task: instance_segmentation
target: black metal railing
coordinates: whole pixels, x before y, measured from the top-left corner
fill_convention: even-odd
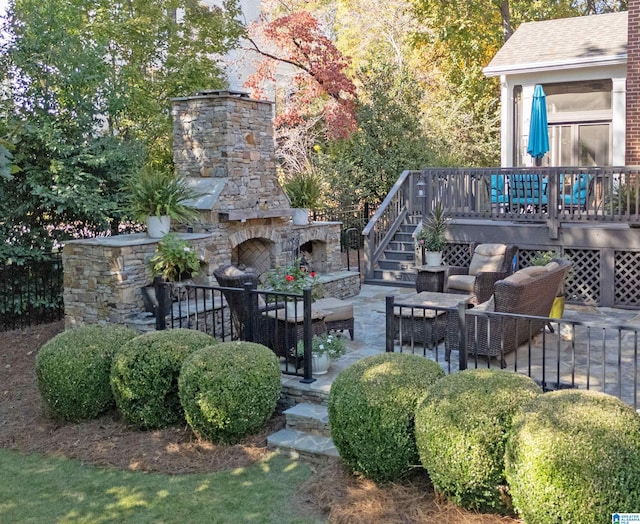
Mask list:
[[[223,342],[237,340],[256,342],[271,348],[278,356],[283,373],[302,377],[302,382],[312,382],[312,367],[311,344],[313,335],[324,333],[326,329],[322,318],[314,318],[311,310],[312,289],[304,289],[302,295],[255,289],[255,285],[247,283],[244,288],[194,285],[176,285],[156,280],[157,310],[164,311],[164,300],[173,300],[168,316],[156,315],[156,329],[185,328],[202,331]],[[172,292],[168,294],[161,290],[170,287]]]
[[[64,314],[63,297],[63,271],[61,254],[55,253],[19,263],[7,263],[0,266],[0,331],[6,331],[54,321],[62,319]]]
[[[448,308],[413,305],[394,302],[393,297],[387,297],[386,316],[386,351],[398,351],[424,355],[439,362],[450,372],[472,368],[496,368],[524,374],[532,378],[546,391],[569,388],[601,391],[617,397],[636,409],[640,408],[638,396],[640,383],[640,326],[614,324],[596,319],[571,320],[474,310],[466,308],[466,304]]]

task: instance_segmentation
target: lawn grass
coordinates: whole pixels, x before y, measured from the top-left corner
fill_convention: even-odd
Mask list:
[[[296,490],[311,476],[311,469],[307,464],[274,454],[253,466],[232,471],[207,474],[172,475],[105,469],[83,465],[75,460],[26,455],[0,448],[0,523],[124,523],[247,523],[319,523],[327,520],[302,513],[293,501]]]

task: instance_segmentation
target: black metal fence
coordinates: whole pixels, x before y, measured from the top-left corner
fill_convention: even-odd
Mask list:
[[[195,329],[206,333],[223,342],[237,340],[256,342],[271,348],[279,358],[282,373],[301,377],[303,382],[312,382],[312,367],[311,344],[314,335],[326,332],[326,327],[322,318],[314,318],[311,309],[312,298],[310,289],[304,289],[302,295],[260,290],[248,283],[244,289],[218,286],[176,285],[155,280],[157,310],[164,311],[166,300],[174,301],[167,316],[156,314],[156,329],[177,328]],[[168,288],[170,293],[162,291]]]
[[[19,264],[13,263],[4,264],[0,266],[0,331],[18,329],[62,319],[64,314],[63,297],[63,271],[61,255],[56,253]]]
[[[388,296],[386,314],[386,351],[412,352],[438,361],[450,372],[473,368],[499,368],[528,375],[546,391],[570,388],[601,391],[617,397],[639,410],[640,362],[640,327],[628,324],[618,325],[582,314],[581,320],[557,319],[467,309],[465,304],[455,307],[443,308],[396,303]]]

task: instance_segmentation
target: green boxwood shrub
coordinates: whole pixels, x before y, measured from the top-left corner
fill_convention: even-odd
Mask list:
[[[36,358],[36,372],[39,389],[46,404],[54,415],[71,421],[94,418],[114,404],[109,380],[110,369],[114,352],[128,341],[137,336],[136,332],[123,326],[115,325],[87,325],[60,333],[43,345]]]
[[[202,332],[186,329],[172,329],[147,333],[130,341],[115,353],[111,369],[111,386],[117,407],[126,421],[140,428],[157,428],[169,425],[183,419],[183,414],[178,395],[178,377],[182,364],[187,356],[200,348],[218,343],[215,339]]]
[[[414,413],[418,402],[434,382],[445,375],[439,364],[420,356],[396,353],[388,353],[365,358],[347,368],[338,375],[331,388],[328,405],[329,418],[333,440],[344,462],[352,469],[377,482],[396,480],[406,476],[413,466],[420,464],[414,437]]]
[[[247,342],[228,342],[204,348],[192,354],[185,360],[178,380],[180,400],[184,409],[186,420],[197,435],[213,442],[234,443],[257,430],[270,418],[274,411],[281,392],[281,374],[277,358],[273,351],[263,345]]]
[[[640,512],[640,416],[629,406],[612,396],[596,392],[564,390],[544,394],[525,405],[514,419],[505,452],[506,477],[510,486],[514,507],[528,524],[556,522],[574,522],[584,524],[610,522],[614,512]]]
[[[528,377],[511,372],[486,369],[477,369],[452,374],[436,382],[429,390],[416,412],[415,424],[416,442],[422,464],[427,470],[435,488],[456,504],[467,509],[486,511],[505,511],[509,508],[504,471],[504,451],[506,435],[511,426],[513,416],[521,405],[542,393],[538,385]]]

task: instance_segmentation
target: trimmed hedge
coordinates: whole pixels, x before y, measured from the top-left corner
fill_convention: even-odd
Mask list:
[[[474,369],[449,375],[434,384],[416,411],[415,426],[417,448],[423,465],[427,470],[435,488],[456,504],[467,509],[486,511],[504,511],[510,509],[508,499],[505,495],[504,452],[506,437],[514,415],[522,404],[543,393],[540,387],[529,377],[511,372],[486,369]]]
[[[613,512],[640,512],[640,418],[631,407],[614,397],[598,392],[564,390],[544,394],[526,405],[514,419],[505,454],[506,476],[511,488],[514,507],[528,524],[555,522],[574,522],[584,524],[610,522]]]
[[[38,354],[35,361],[37,379],[40,392],[46,404],[54,415],[70,421],[78,421],[96,417],[114,404],[110,384],[110,369],[114,352],[138,334],[134,331],[121,325],[87,325],[60,333],[43,345]]]
[[[111,386],[116,404],[124,419],[139,428],[157,428],[167,426],[184,418],[178,395],[178,376],[182,365],[186,357],[198,349],[218,343],[215,339],[202,332],[186,329],[173,329],[147,333],[130,341],[116,352],[111,369]]]
[[[274,411],[281,392],[281,373],[276,355],[268,348],[259,344],[238,341],[224,343],[201,349],[190,355],[183,364],[178,381],[180,400],[184,409],[186,420],[197,435],[214,442],[234,443],[257,430],[270,418]]]
[[[435,381],[444,376],[444,372],[438,364],[421,356],[397,353],[388,353],[365,358],[348,367],[338,375],[331,388],[328,404],[329,418],[333,440],[343,461],[354,470],[377,482],[396,480],[406,476],[414,465],[420,464],[414,437],[414,415],[417,403]]]

